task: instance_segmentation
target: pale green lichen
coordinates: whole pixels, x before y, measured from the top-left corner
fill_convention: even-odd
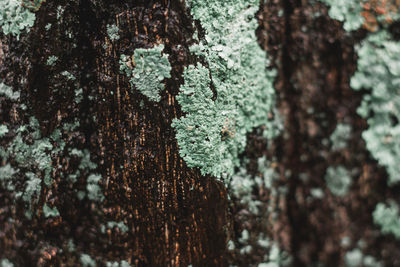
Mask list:
[[[0,95],[2,95],[11,100],[16,101],[19,99],[20,95],[20,93],[18,92],[14,92],[12,89],[12,87],[8,86],[3,83],[0,83]]]
[[[343,27],[346,31],[350,31],[355,30],[361,27],[364,22],[364,18],[361,14],[362,10],[362,3],[368,1],[364,0],[319,0],[326,4],[330,7],[329,10],[329,16],[339,21],[344,22]]]
[[[22,6],[22,2],[19,0],[2,0],[0,3],[0,27],[5,35],[12,34],[10,35],[16,36],[18,40],[20,35],[24,30],[30,31],[28,30],[34,25],[35,19],[35,14],[30,11],[29,9]]]
[[[374,223],[379,225],[381,227],[381,231],[386,234],[392,234],[398,239],[400,239],[400,216],[399,209],[398,205],[394,202],[391,202],[389,206],[383,203],[378,203],[373,213],[373,217]]]
[[[107,222],[106,226],[104,225],[101,226],[101,232],[105,234],[106,228],[111,229],[113,229],[115,227],[119,229],[122,233],[126,233],[129,229],[124,222],[120,221],[121,222],[119,222],[111,221]]]
[[[165,88],[164,81],[165,78],[171,78],[171,66],[168,60],[168,55],[162,52],[164,48],[164,45],[159,45],[148,49],[143,49],[139,48],[134,51],[133,60],[135,62],[131,62],[131,58],[125,55],[121,55],[120,64],[120,71],[125,74],[130,78],[130,82],[132,89],[135,89],[139,91],[150,100],[156,102],[161,100],[160,92]]]
[[[123,260],[120,262],[115,262],[117,261],[112,262],[108,262],[106,263],[106,267],[129,267],[131,266],[127,261]]]
[[[98,201],[100,202],[104,200],[104,196],[102,192],[101,188],[98,183],[101,179],[102,178],[101,175],[95,174],[90,174],[87,180],[86,190],[87,188],[88,195],[87,195],[89,199],[94,201]]]
[[[56,61],[57,63],[58,57],[53,55],[49,57],[46,62],[46,65],[51,66],[55,66]]]
[[[332,134],[331,133],[330,139],[332,146],[331,145],[332,150],[340,150],[346,148],[348,143],[347,143],[351,136],[351,126],[348,124],[341,123],[337,124],[336,128]]]
[[[63,71],[62,73],[61,71],[61,75],[65,76],[68,80],[75,81],[76,79],[76,77],[74,75],[67,71]]]
[[[382,31],[374,34],[370,34],[357,48],[358,58],[358,67],[357,71],[351,80],[351,85],[354,90],[366,89],[370,90],[371,94],[365,95],[362,103],[358,110],[359,114],[367,119],[369,128],[363,132],[363,137],[366,142],[366,146],[376,160],[383,166],[385,166],[389,176],[389,184],[393,184],[400,181],[400,166],[398,163],[400,159],[400,97],[399,93],[400,79],[400,42],[392,40],[386,31]]]
[[[175,119],[172,125],[175,129],[181,156],[189,167],[199,167],[202,174],[210,174],[217,177],[228,177],[234,175],[234,168],[239,166],[238,155],[244,150],[246,143],[246,134],[256,127],[269,124],[268,115],[274,105],[274,92],[272,84],[274,72],[266,71],[267,61],[265,52],[259,47],[255,33],[258,24],[255,15],[259,7],[259,1],[245,1],[241,0],[229,1],[205,1],[193,0],[188,3],[194,18],[199,20],[205,32],[205,38],[198,44],[191,47],[190,51],[206,61],[207,67],[200,64],[187,66],[184,71],[184,83],[181,87],[177,99],[185,114],[180,119]]]
[[[9,131],[7,126],[5,125],[0,125],[0,138],[6,135]]]
[[[14,264],[7,259],[5,258],[1,260],[0,263],[0,267],[14,267]]]
[[[120,38],[119,33],[119,29],[117,25],[113,24],[112,25],[108,24],[107,27],[107,33],[110,39],[110,40],[114,41],[115,40],[119,40]]]
[[[61,215],[60,214],[57,208],[57,207],[50,208],[47,204],[44,204],[43,209],[43,213],[46,218],[52,217],[56,217]]]
[[[342,166],[338,166],[336,167],[328,167],[326,172],[325,179],[326,184],[331,193],[337,196],[341,197],[346,195],[352,182],[352,180],[349,172]]]
[[[90,255],[86,254],[81,254],[80,260],[83,267],[96,267],[96,261],[93,259],[92,259]]]

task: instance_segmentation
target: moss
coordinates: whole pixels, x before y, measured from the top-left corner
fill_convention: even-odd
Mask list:
[[[383,166],[385,166],[389,176],[389,184],[393,184],[400,181],[400,166],[398,163],[400,159],[400,126],[398,122],[400,121],[400,99],[398,95],[398,89],[400,85],[400,42],[391,40],[390,36],[385,30],[378,33],[370,34],[357,48],[358,58],[358,67],[357,71],[351,80],[351,87],[356,90],[365,89],[370,90],[371,94],[365,95],[362,103],[358,110],[359,114],[367,119],[369,129],[363,132],[363,137],[369,150],[374,158]]]
[[[199,167],[203,175],[208,174],[218,177],[228,177],[233,175],[235,167],[239,166],[238,155],[244,150],[246,143],[246,134],[256,127],[269,124],[268,115],[274,103],[274,91],[272,85],[274,77],[274,72],[266,71],[267,61],[265,52],[258,45],[255,31],[258,26],[255,16],[259,6],[259,1],[205,1],[193,0],[188,3],[194,18],[199,20],[205,32],[205,38],[198,44],[191,47],[191,52],[205,60],[206,66],[200,64],[187,66],[184,71],[184,83],[181,87],[177,100],[186,114],[173,122],[181,155],[189,167]]]
[[[349,173],[344,167],[340,166],[336,167],[328,167],[325,177],[325,181],[328,188],[331,192],[333,194],[337,196],[341,197],[346,195],[352,182],[352,181],[351,177]]]
[[[120,64],[120,71],[129,77],[132,90],[135,89],[139,91],[150,100],[156,102],[161,101],[160,91],[164,90],[164,85],[163,80],[166,78],[171,78],[170,72],[171,70],[171,66],[168,60],[168,55],[160,52],[164,49],[164,45],[158,45],[153,48],[147,49],[136,49],[134,52],[133,59],[125,55],[121,55]]]

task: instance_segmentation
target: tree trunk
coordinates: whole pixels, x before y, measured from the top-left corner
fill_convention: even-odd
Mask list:
[[[235,166],[235,174],[224,181],[191,165],[183,158],[174,121],[186,115],[177,97],[185,83],[184,74],[188,67],[200,63],[212,72],[212,65],[191,50],[192,46],[205,39],[207,29],[191,12],[190,1],[117,1],[89,0],[33,1],[23,0],[24,8],[37,15],[33,27],[18,35],[0,34],[0,94],[1,141],[0,198],[0,266],[18,266],[155,266],[352,266],[349,260],[356,250],[386,266],[396,266],[400,263],[399,242],[392,235],[383,235],[373,221],[372,215],[377,203],[396,196],[396,188],[387,186],[387,172],[371,155],[362,136],[369,124],[356,113],[367,91],[354,91],[349,83],[357,68],[357,53],[354,47],[369,34],[367,26],[349,33],[342,28],[344,24],[328,16],[329,7],[316,1],[286,0],[261,1],[257,15],[259,26],[256,32],[258,41],[271,63],[266,68],[275,70],[276,113],[271,111],[269,120],[276,120],[276,128],[282,128],[278,138],[267,138],[264,132],[273,130],[268,126],[255,127],[247,135],[246,148],[239,154],[240,164]],[[153,101],[133,85],[128,73],[140,67],[134,57],[135,51],[147,51],[161,45],[172,69],[167,77],[159,80],[164,89],[159,91],[159,101]],[[326,178],[329,169],[337,170],[339,166],[349,170],[352,182],[347,193],[340,197],[329,190]],[[351,125],[345,147],[333,150],[331,137],[337,126],[342,124]],[[221,141],[235,134],[227,127],[221,130]],[[121,67],[121,55],[132,55],[126,62],[127,73]],[[214,102],[219,95],[211,75]],[[5,93],[7,88],[19,93],[19,98]],[[250,183],[250,189],[242,192],[246,185],[238,180]],[[398,26],[394,23],[390,32],[395,33]],[[324,194],[317,198],[315,188]]]

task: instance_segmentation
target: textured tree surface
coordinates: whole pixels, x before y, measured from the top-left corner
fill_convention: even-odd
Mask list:
[[[47,0],[35,11],[36,19],[32,28],[18,36],[0,33],[0,91],[3,82],[21,95],[16,101],[0,93],[0,124],[9,129],[4,134],[0,131],[1,146],[11,153],[8,157],[0,149],[0,249],[0,266],[41,266],[270,266],[368,266],[365,262],[360,265],[351,265],[351,251],[358,250],[383,266],[400,266],[400,242],[393,235],[383,234],[373,220],[372,214],[377,204],[389,198],[398,201],[398,186],[387,186],[388,175],[384,167],[380,166],[367,149],[362,133],[368,126],[366,119],[359,116],[357,110],[367,90],[355,91],[350,86],[350,81],[357,68],[357,55],[355,48],[367,35],[373,26],[370,19],[362,28],[346,33],[342,22],[330,18],[326,4],[311,0],[275,0],[261,1],[257,16],[259,27],[256,32],[260,47],[266,51],[271,64],[265,68],[275,69],[276,112],[282,119],[282,129],[279,136],[271,140],[263,136],[264,126],[255,129],[247,135],[246,149],[239,157],[251,182],[264,176],[260,158],[268,158],[268,169],[276,175],[271,187],[252,184],[249,199],[257,202],[258,212],[252,212],[251,205],[233,193],[234,185],[215,177],[202,175],[199,168],[190,168],[180,154],[172,119],[184,116],[176,97],[183,82],[184,67],[199,63],[206,65],[203,59],[192,54],[189,47],[198,42],[193,36],[196,31],[201,39],[205,38],[204,29],[198,20],[194,20],[187,2],[177,0],[148,1],[60,0]],[[120,55],[133,55],[137,48],[149,49],[162,44],[171,66],[170,78],[162,80],[165,89],[160,91],[161,101],[155,102],[132,88],[128,77],[120,71]],[[327,188],[325,177],[328,169],[339,165],[351,171],[351,184],[345,196],[338,197]],[[329,139],[339,124],[351,125],[347,144],[339,149],[332,149]],[[40,179],[40,189],[28,197],[28,180],[34,176]],[[388,30],[396,41],[399,36],[399,24],[393,21]],[[110,24],[118,27],[118,38],[113,38],[109,31]],[[6,178],[6,166],[14,167],[13,178]],[[319,187],[324,194],[316,198],[311,191]],[[260,236],[268,237],[269,245],[260,243]],[[273,242],[280,255],[273,257]],[[20,142],[16,145],[17,136],[22,136],[23,149]],[[48,60],[56,55],[55,64]],[[244,238],[244,229],[250,235]]]

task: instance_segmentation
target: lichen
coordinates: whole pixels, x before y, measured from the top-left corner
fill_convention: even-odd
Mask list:
[[[1,260],[0,263],[0,267],[14,267],[14,264],[7,259],[5,258]]]
[[[400,217],[399,208],[397,204],[395,202],[391,201],[389,205],[387,205],[383,203],[378,203],[373,213],[373,222],[381,227],[381,231],[386,234],[392,234],[398,239],[400,239]]]
[[[1,83],[0,84],[0,95],[2,95],[9,99],[13,101],[17,101],[19,99],[20,95],[20,93],[18,92],[14,92],[12,89],[12,87],[5,85],[7,84]]]
[[[346,31],[350,31],[355,30],[361,27],[364,22],[364,17],[360,14],[363,10],[362,6],[362,2],[366,2],[363,0],[319,0],[329,6],[330,6],[329,11],[329,16],[339,21],[344,22],[343,27]]]
[[[108,262],[106,263],[106,267],[129,267],[131,266],[127,261],[123,260],[120,262],[115,262],[117,261],[112,262]]]
[[[330,166],[327,169],[325,177],[325,181],[328,188],[331,192],[333,194],[337,196],[341,197],[346,195],[352,182],[352,180],[350,174],[343,166],[339,166],[335,167]]]
[[[46,62],[46,65],[50,66],[54,66],[58,59],[58,57],[53,55],[49,57]]]
[[[44,204],[43,209],[44,216],[47,218],[50,217],[55,217],[60,216],[60,214],[57,208],[57,207],[50,208],[47,204]]]
[[[28,8],[23,7],[20,0],[2,0],[0,3],[0,27],[5,35],[12,34],[10,35],[16,36],[18,40],[20,35],[24,30],[28,31],[34,25],[35,19],[35,14],[31,12]]]
[[[341,123],[337,124],[336,128],[330,137],[331,145],[332,150],[339,150],[343,149],[347,147],[347,143],[350,138],[351,132],[351,126],[348,124]]]
[[[101,188],[98,183],[101,179],[102,178],[101,175],[95,174],[90,174],[87,180],[86,190],[87,188],[88,195],[87,195],[90,200],[101,202],[104,198]]]
[[[80,260],[83,267],[96,267],[96,261],[91,258],[90,255],[86,254],[81,254]]]
[[[110,39],[110,40],[114,41],[115,40],[119,40],[120,38],[119,33],[119,29],[117,25],[113,24],[112,25],[108,24],[107,27],[107,33]]]
[[[135,89],[139,91],[150,100],[156,102],[160,101],[161,99],[160,93],[165,87],[163,82],[165,78],[171,78],[171,66],[168,60],[168,55],[162,52],[164,48],[164,45],[159,45],[148,49],[137,48],[134,52],[133,58],[125,55],[121,55],[120,62],[120,71],[129,77],[132,90]]]
[[[237,0],[233,1],[205,1],[193,0],[188,3],[194,18],[199,20],[205,32],[205,38],[198,44],[191,47],[191,52],[205,61],[206,65],[198,64],[185,67],[184,74],[184,83],[180,88],[180,92],[177,99],[186,115],[174,120],[172,125],[175,129],[181,156],[189,167],[199,167],[202,174],[210,174],[217,177],[228,177],[233,175],[235,167],[239,166],[238,155],[243,151],[246,144],[246,134],[256,127],[269,124],[268,115],[274,103],[274,92],[272,84],[274,77],[274,72],[265,70],[268,63],[265,52],[258,45],[255,31],[258,26],[255,14],[259,7],[259,2],[254,0],[250,1]]]
[[[351,87],[356,90],[365,89],[370,90],[371,93],[364,96],[362,103],[357,112],[367,120],[369,128],[362,135],[368,149],[372,155],[381,165],[385,167],[389,175],[389,183],[390,185],[400,181],[400,166],[398,163],[400,159],[400,98],[398,93],[398,89],[400,84],[400,42],[392,40],[386,31],[382,31],[377,33],[371,34],[357,47],[358,58],[358,67],[357,71],[351,80]]]

